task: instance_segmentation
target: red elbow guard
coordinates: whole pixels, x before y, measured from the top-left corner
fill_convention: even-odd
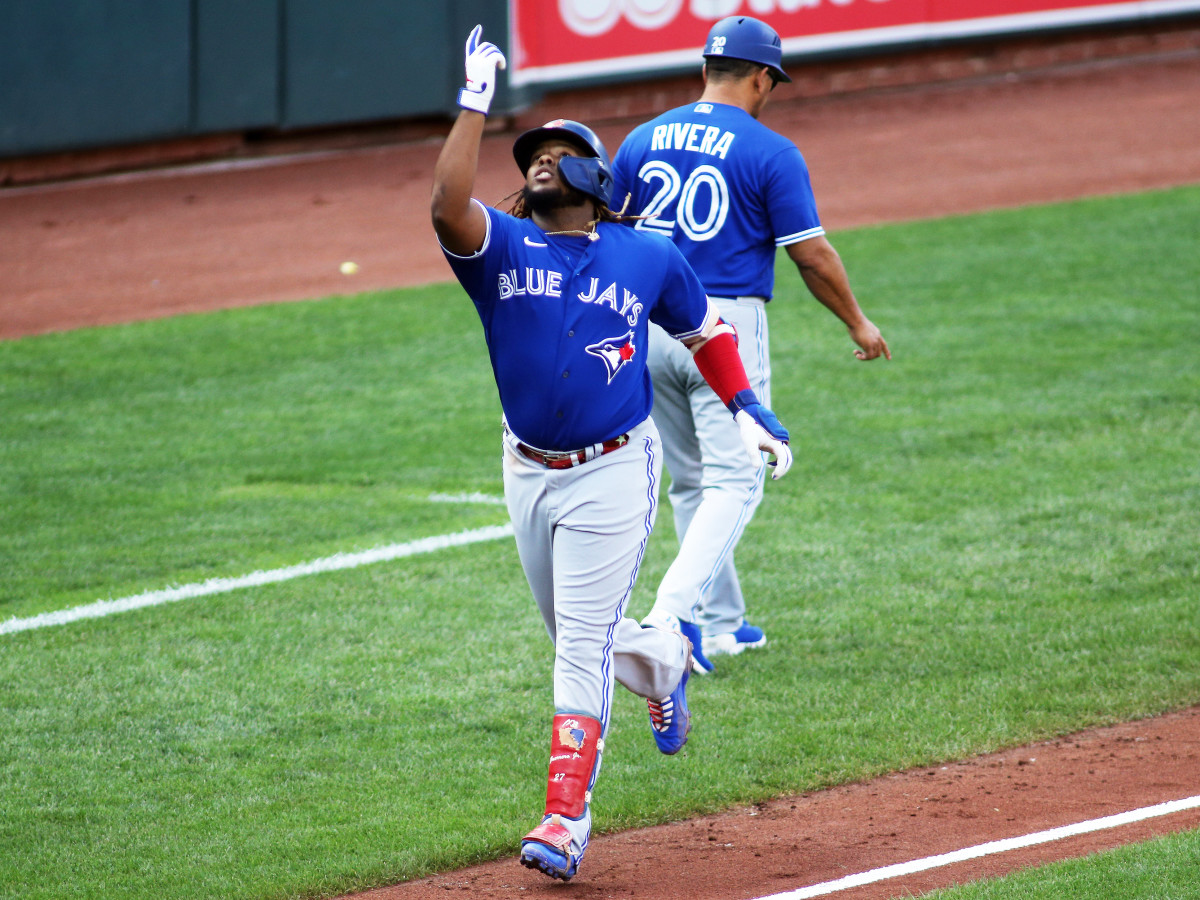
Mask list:
[[[743,391],[751,391],[751,387],[738,351],[737,340],[732,332],[723,330],[707,340],[693,356],[695,363],[701,374],[727,407],[732,403],[736,395]]]

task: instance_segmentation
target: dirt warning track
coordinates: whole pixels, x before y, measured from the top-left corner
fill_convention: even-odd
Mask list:
[[[521,867],[513,858],[357,895],[357,900],[433,900],[461,890],[480,897],[571,897],[580,900],[632,897],[639,900],[760,898],[835,881],[860,873],[1163,803],[1200,795],[1200,707],[1167,716],[1091,731],[954,764],[904,772],[870,781],[650,829],[593,837],[579,874],[567,887]],[[830,892],[843,900],[881,900],[918,895],[928,891],[1200,826],[1200,808],[1169,815]]]
[[[440,140],[401,145],[232,162],[0,191],[0,338],[259,303],[296,300],[452,279],[428,224],[431,171]],[[763,121],[795,140],[807,158],[824,224],[831,233],[857,226],[1200,182],[1200,52],[1183,52],[1150,60],[1102,62],[1022,76],[800,100],[783,95],[768,105]],[[512,133],[485,139],[475,194],[495,204],[520,185],[511,154]],[[600,125],[601,139],[614,151],[635,120]],[[586,110],[547,109],[545,114],[583,117]],[[351,277],[339,271],[346,260],[359,266]]]

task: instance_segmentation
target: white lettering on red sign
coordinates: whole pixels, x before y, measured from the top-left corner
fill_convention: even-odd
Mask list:
[[[608,32],[623,18],[636,28],[649,31],[662,28],[676,20],[684,5],[684,0],[558,0],[560,16],[567,28],[581,36],[597,36]],[[822,4],[843,7],[853,4],[857,0],[689,0],[689,12],[700,20],[713,21],[744,11],[756,15],[769,15],[775,13],[794,13],[802,10],[819,8]],[[858,2],[884,3],[890,0],[858,0]]]

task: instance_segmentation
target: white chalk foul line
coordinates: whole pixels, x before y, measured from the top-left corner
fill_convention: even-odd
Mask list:
[[[305,576],[348,569],[436,551],[452,547],[494,540],[513,535],[513,526],[508,524],[421,539],[407,543],[390,545],[353,553],[343,553],[284,568],[256,572],[243,576],[231,578],[215,578],[204,582],[148,592],[119,599],[105,600],[63,610],[44,613],[25,618],[11,618],[0,623],[0,635],[65,624],[193,598],[285,581]]]
[[[428,498],[430,502],[454,504],[479,504],[505,506],[506,502],[504,497],[475,492],[463,494],[451,494],[437,493],[431,494]]]
[[[1055,841],[1079,835],[1113,828],[1200,807],[1200,795],[1022,836],[990,842],[948,853],[884,867],[796,890],[769,895],[758,900],[802,900],[823,896],[847,889],[1012,850]]]

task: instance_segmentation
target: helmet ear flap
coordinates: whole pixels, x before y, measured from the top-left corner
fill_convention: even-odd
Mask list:
[[[599,157],[587,157],[563,156],[558,163],[559,172],[566,183],[575,189],[606,205],[610,205],[614,182],[611,170]]]

